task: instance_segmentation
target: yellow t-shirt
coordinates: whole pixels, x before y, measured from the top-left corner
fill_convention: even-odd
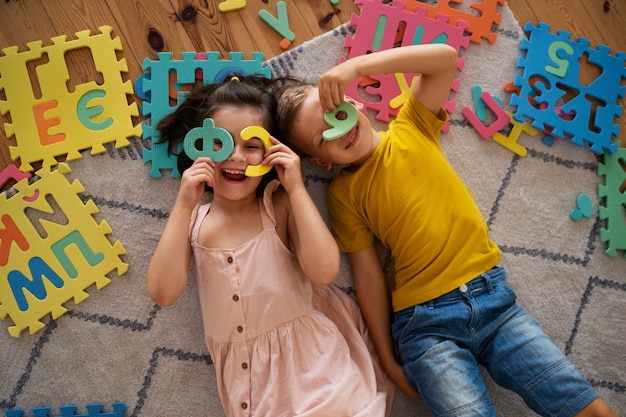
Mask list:
[[[398,311],[431,300],[460,286],[496,265],[501,257],[500,249],[490,239],[487,225],[470,191],[449,163],[438,141],[439,133],[448,116],[442,109],[436,117],[412,96],[386,131],[381,133],[381,141],[370,158],[355,172],[342,170],[331,183],[329,189],[329,208],[332,228],[341,251],[350,253],[362,250],[372,245],[376,236],[391,251],[395,265],[395,287],[392,293],[393,310]]]

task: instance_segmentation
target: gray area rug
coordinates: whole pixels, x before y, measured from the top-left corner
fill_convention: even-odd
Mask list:
[[[128,253],[122,257],[131,267],[125,275],[111,275],[112,283],[101,290],[87,289],[91,296],[78,305],[67,302],[68,313],[55,320],[45,317],[46,328],[30,336],[26,330],[20,338],[12,338],[4,328],[10,324],[0,321],[0,413],[13,416],[11,409],[22,409],[30,417],[35,407],[49,407],[56,417],[62,405],[76,404],[76,414],[87,414],[86,404],[103,403],[102,411],[113,417],[113,402],[126,403],[125,416],[222,416],[211,360],[204,344],[199,306],[193,279],[183,297],[173,306],[162,310],[151,302],[145,286],[145,271],[176,195],[179,180],[166,177],[151,179],[142,158],[142,139],[132,139],[130,147],[119,149],[108,147],[106,153],[72,161],[67,178],[80,180],[86,190],[80,197],[93,200],[101,211],[93,216],[99,221],[106,219],[113,231],[109,239],[121,241]],[[495,142],[482,140],[459,112],[464,105],[474,109],[471,88],[475,84],[509,102],[501,86],[514,79],[522,30],[505,5],[496,43],[471,44],[462,54],[466,59],[459,90],[453,97],[457,103],[449,132],[441,137],[448,156],[472,190],[504,255],[503,265],[507,268],[511,286],[517,291],[519,303],[530,311],[600,393],[622,416],[626,414],[626,260],[621,254],[613,259],[604,254],[606,246],[598,237],[604,222],[598,218],[597,186],[603,179],[596,174],[596,157],[589,151],[562,140],[549,147],[537,137],[522,135],[520,142],[529,152],[521,158]],[[268,61],[274,75],[290,74],[313,81],[340,58],[348,29],[345,25]],[[499,416],[533,416],[517,396],[498,387],[484,374]],[[306,183],[321,212],[327,217],[325,194],[331,175],[304,163]],[[392,417],[428,416],[422,401],[409,399],[398,393],[394,400]],[[590,195],[594,209],[592,217],[573,222],[569,215],[579,193]],[[335,283],[351,295],[353,291],[347,259],[343,257],[342,272]]]

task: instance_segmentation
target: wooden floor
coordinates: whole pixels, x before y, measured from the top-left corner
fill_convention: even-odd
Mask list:
[[[4,0],[0,4],[0,48],[17,46],[21,52],[27,50],[27,43],[38,39],[49,45],[51,38],[63,34],[73,40],[75,32],[90,29],[95,35],[102,24],[112,26],[114,35],[121,37],[123,49],[122,56],[126,58],[128,66],[127,78],[134,81],[142,72],[142,62],[145,57],[155,59],[157,51],[170,51],[178,58],[181,51],[220,51],[225,57],[229,51],[241,51],[248,59],[253,51],[262,51],[266,60],[283,52],[279,45],[282,37],[259,18],[259,11],[264,8],[277,17],[276,0],[247,0],[246,8],[226,13],[219,12],[218,6],[223,0]],[[509,0],[508,4],[522,27],[525,22],[536,23],[540,21],[550,24],[554,30],[561,29],[570,32],[573,38],[584,37],[590,40],[592,45],[603,44],[610,46],[612,52],[621,51],[626,52],[626,0]],[[295,35],[292,48],[349,20],[353,12],[358,14],[358,8],[352,0],[340,0],[335,7],[327,0],[288,0],[289,16],[289,27]],[[94,69],[84,63],[90,61],[77,50],[74,56],[67,56],[66,60],[71,63],[70,83],[80,84],[97,78]],[[15,145],[14,138],[7,138],[2,122],[0,129],[0,170],[11,163],[8,145]],[[622,117],[620,141],[626,146],[626,118]],[[586,68],[582,78],[593,77],[594,68]],[[7,115],[0,115],[0,122],[11,121]],[[0,100],[5,99],[4,92],[0,91]]]

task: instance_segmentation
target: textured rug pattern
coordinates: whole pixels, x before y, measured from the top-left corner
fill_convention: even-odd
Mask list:
[[[106,219],[113,229],[111,239],[120,240],[128,252],[123,259],[131,265],[128,274],[111,277],[113,282],[101,291],[90,290],[91,297],[79,304],[67,303],[68,313],[56,320],[45,319],[47,326],[39,333],[13,338],[4,329],[8,324],[0,321],[0,413],[19,407],[29,417],[34,407],[49,406],[55,413],[62,404],[77,404],[80,412],[89,403],[103,403],[106,411],[117,400],[127,404],[126,416],[222,416],[212,364],[203,340],[200,311],[193,279],[183,297],[173,306],[163,310],[152,304],[145,287],[145,272],[176,195],[179,180],[169,178],[155,179],[148,177],[149,167],[142,162],[142,140],[133,138],[131,146],[121,149],[107,148],[107,153],[71,161],[69,179],[79,179],[86,189],[81,197],[93,200],[100,210],[95,219]],[[626,258],[605,256],[605,244],[599,240],[599,230],[604,226],[598,216],[597,185],[603,180],[596,173],[596,159],[590,151],[560,140],[549,148],[537,137],[522,135],[520,142],[529,152],[522,158],[494,142],[482,140],[459,112],[464,105],[473,108],[471,88],[475,84],[509,102],[501,86],[514,78],[522,30],[505,5],[495,44],[470,45],[462,54],[466,58],[459,91],[451,97],[458,103],[451,117],[451,129],[441,139],[450,160],[473,191],[495,239],[501,247],[511,286],[517,291],[519,302],[537,318],[551,337],[620,415],[626,414]],[[268,61],[274,75],[292,75],[312,80],[339,61],[349,27],[343,26]],[[534,416],[517,396],[498,387],[485,375],[498,414],[510,416]],[[323,215],[327,216],[325,194],[331,175],[304,163],[306,183]],[[421,401],[408,399],[398,393],[391,412],[394,417],[428,416]],[[575,222],[568,217],[579,193],[590,195],[594,205],[594,216]],[[342,258],[342,271],[335,284],[353,294],[347,258]]]

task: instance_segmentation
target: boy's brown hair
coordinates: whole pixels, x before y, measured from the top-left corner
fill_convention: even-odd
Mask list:
[[[276,115],[276,120],[277,128],[281,135],[282,140],[302,157],[308,157],[291,138],[291,129],[295,118],[302,103],[310,93],[314,90],[314,86],[310,84],[304,84],[302,85],[292,86],[287,88],[282,91],[278,100]]]

